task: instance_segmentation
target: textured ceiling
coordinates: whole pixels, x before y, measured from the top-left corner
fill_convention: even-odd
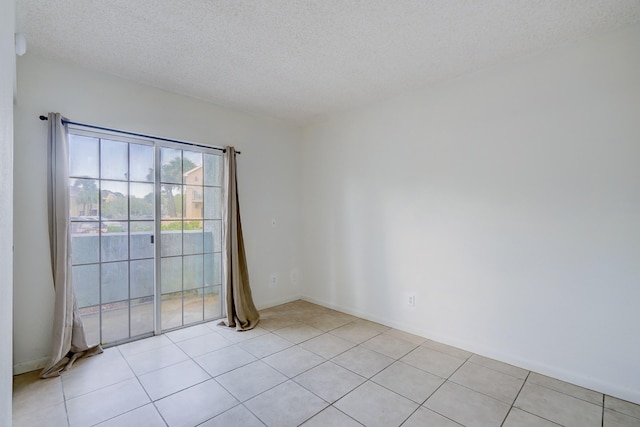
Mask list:
[[[260,0],[17,0],[17,28],[26,35],[31,53],[124,77],[160,88],[210,101],[220,105],[265,114],[303,123],[328,113],[349,108],[414,88],[490,66],[500,62],[608,31],[640,21],[640,0]]]

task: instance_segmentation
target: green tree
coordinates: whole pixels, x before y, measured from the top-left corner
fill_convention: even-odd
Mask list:
[[[109,191],[102,191],[102,197],[101,216],[110,219],[116,218],[123,219],[127,218],[127,201],[126,197],[121,193],[113,193]],[[111,197],[109,196],[114,195]]]
[[[176,195],[173,194],[173,191],[181,188],[181,184],[183,180],[183,174],[188,171],[189,171],[197,166],[190,160],[186,158],[176,157],[169,162],[161,165],[161,185],[162,191],[161,196],[166,201],[167,213],[170,217],[176,218],[178,214]],[[150,180],[153,180],[152,172],[150,172],[146,178]],[[179,201],[183,200],[180,196]]]
[[[78,191],[76,199],[76,203],[83,206],[82,215],[86,216],[91,215],[92,211],[93,205],[98,203],[98,189],[96,180],[79,179],[74,182],[74,187],[78,188]]]
[[[143,198],[140,198],[133,196],[130,199],[130,208],[131,216],[139,218],[152,217],[154,213],[153,210],[153,201],[148,195]]]

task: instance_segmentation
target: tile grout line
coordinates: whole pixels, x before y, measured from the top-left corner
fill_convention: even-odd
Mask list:
[[[156,404],[156,402],[152,402],[150,403],[154,406],[153,407],[160,417],[166,426],[168,426],[169,425],[167,421],[164,416],[159,409]]]
[[[512,403],[512,408],[515,408],[520,410],[526,413],[549,422],[556,425],[561,425],[553,421],[548,419],[538,414],[531,412],[528,411],[522,408],[515,406],[515,403],[522,390],[527,383],[528,378],[529,380],[529,376],[532,372],[530,371],[520,391],[516,397],[513,404]],[[530,383],[544,388],[547,388],[534,383]],[[549,390],[556,391],[556,390],[549,389]]]
[[[314,413],[310,416],[302,421],[302,422],[296,425],[301,426],[312,418],[324,411],[328,408],[333,406],[331,404],[327,402],[322,399],[327,405],[319,411]]]
[[[410,353],[414,351],[422,345],[420,344],[416,344],[397,338],[402,341],[406,342],[411,345],[414,345],[416,346],[399,357],[394,359],[392,363],[380,371],[369,378],[364,382],[370,381],[375,384],[389,391],[394,393],[403,398],[409,401],[418,405],[416,409],[411,412],[402,422],[400,426],[403,424],[421,408],[423,403],[428,399],[428,397],[421,403],[413,400],[395,391],[390,389],[384,385],[378,383],[373,380],[373,378],[396,363],[402,363],[408,366],[421,371],[440,378],[442,378],[432,373],[425,371],[401,361],[401,359],[408,355]],[[370,349],[363,347],[366,349],[376,352],[376,350]],[[377,336],[383,335],[383,333]],[[385,356],[390,357],[386,355],[382,354]]]
[[[517,398],[525,384],[528,377],[530,373],[528,370],[525,379],[519,378],[513,376],[497,370],[475,363],[471,360],[472,356],[476,353],[472,353],[446,380],[445,382],[450,382],[464,388],[492,399],[497,401],[508,405],[511,407]],[[521,386],[512,403],[510,404],[495,397],[474,389],[468,386],[459,383],[451,379],[455,373],[467,363],[471,363],[475,365],[480,366],[484,368],[489,369],[495,372],[506,375],[518,380],[522,380],[523,382]]]
[[[227,392],[240,403],[243,404],[281,385],[287,382],[292,380],[285,375],[284,375],[286,379],[250,397],[243,401],[237,397],[221,383],[217,379],[217,377],[227,374],[225,373],[212,378],[217,383]],[[266,363],[262,361],[262,358],[250,363],[255,363],[259,361],[263,363],[272,369],[276,370],[276,372],[281,373]],[[235,370],[240,368],[236,368]]]
[[[318,355],[308,350],[303,347],[299,347],[302,350],[307,351],[323,359],[324,360],[320,363],[304,370],[295,375],[291,377],[288,376],[287,373],[280,371],[277,367],[273,366],[268,362],[264,361],[264,363],[284,375],[289,379],[292,380],[296,377],[301,375],[329,361],[329,360],[320,355]],[[287,350],[291,349],[292,347],[277,352],[265,357],[266,358],[278,354]],[[298,345],[294,346],[298,347]]]
[[[418,407],[403,421],[403,423],[415,413],[432,395],[436,393],[439,388],[445,383],[446,383],[451,376],[463,365],[470,359],[473,354],[474,353],[470,353],[464,360],[461,364],[448,378],[444,378],[443,383],[438,386],[434,392],[429,395],[422,404],[414,401],[372,380],[372,378],[379,374],[390,366],[399,361],[406,364],[405,362],[402,362],[401,359],[410,353],[423,346],[420,344],[416,345],[415,347],[399,358],[395,359],[393,358],[366,347],[362,347],[363,349],[371,351],[394,360],[393,362],[374,374],[370,377],[364,377],[358,373],[333,361],[334,358],[354,348],[359,347],[364,343],[378,336],[383,335],[386,331],[374,336],[369,339],[357,344],[353,347],[339,354],[328,360],[346,370],[365,379],[365,381],[336,400],[336,402],[341,399],[348,394],[370,381],[371,382],[413,403],[417,403]],[[445,353],[428,347],[423,347],[442,354],[462,360],[462,358]],[[442,378],[437,375],[419,368],[412,365],[407,364],[408,366],[412,367],[421,371],[437,377]],[[439,413],[438,414],[448,419],[451,419]],[[404,341],[412,345],[415,344]],[[436,410],[432,412],[437,413]],[[332,334],[330,335],[337,336]]]
[[[599,405],[593,402],[557,389],[544,385],[532,382],[532,384],[548,389],[587,403],[598,406]],[[516,376],[482,364],[476,362],[471,359],[473,355],[481,356],[473,352],[467,359],[465,363],[468,362],[496,372],[510,376],[517,379],[521,380],[523,379]],[[527,371],[527,374],[524,380],[523,386],[529,377],[531,373],[535,373],[539,375],[544,375],[534,371],[530,371],[520,367],[496,360],[497,362],[505,364],[520,369]],[[594,391],[571,383],[566,383],[576,387],[582,388],[586,390],[602,394],[604,399],[605,394]],[[448,353],[440,352],[452,357],[456,357]],[[429,347],[425,347],[435,351],[440,351]],[[548,377],[555,380],[565,382],[552,377],[551,377]]]
[[[637,415],[624,412],[622,412],[619,410],[613,408],[607,407],[605,408],[603,404],[603,409],[606,409],[612,412],[623,415],[623,416],[632,418],[635,420],[640,420],[640,414]],[[619,399],[632,405],[639,406],[640,406],[640,403],[637,404],[623,399]],[[614,398],[616,398],[615,397],[608,395],[603,395],[603,400],[608,396]]]
[[[513,406],[513,405],[489,395],[485,393],[474,389],[468,386],[461,384],[449,379],[448,379],[444,382],[450,382],[455,385],[466,389],[481,395],[489,398],[498,402],[509,406]]]
[[[64,384],[62,380],[62,376],[61,375],[59,376],[61,389],[64,404],[66,420],[67,420],[67,426],[71,427],[68,410],[67,407],[67,402],[66,395],[64,389]]]
[[[122,353],[118,347],[118,350],[125,361],[133,373],[138,383],[149,399],[150,402],[153,406],[155,410],[161,418],[165,424],[165,425],[169,425],[168,424],[164,417],[157,407],[154,400],[151,397],[147,391],[142,384],[137,374],[130,365],[128,360]],[[131,410],[126,412],[125,413],[127,413],[139,408],[135,408]],[[117,416],[123,415],[124,413],[118,415]],[[116,417],[111,417],[114,418]]]
[[[332,404],[329,406],[332,407],[341,413],[353,420],[357,423],[364,426],[364,425],[354,418],[348,414],[344,412]]]
[[[369,380],[379,373],[381,372],[389,366],[392,364],[387,365],[382,369],[380,371],[376,371],[374,374],[369,377],[366,377],[361,374],[356,372],[349,368],[344,366],[339,363],[335,362],[334,359],[339,356],[339,355],[329,360],[331,361],[331,362],[344,369],[363,378],[365,378],[365,382]],[[359,346],[357,346],[349,350],[351,350],[355,348]],[[342,354],[346,353],[345,351],[344,353],[340,353]]]
[[[523,378],[518,377],[512,374],[487,366],[481,364],[473,361],[470,356],[468,362],[481,367],[506,375],[519,380],[523,380]],[[513,366],[516,368],[521,369],[527,372],[527,374],[524,379],[526,379],[531,371],[526,370],[522,368],[516,367],[516,366],[505,363],[505,364],[509,366]],[[475,353],[471,355],[476,355]],[[503,363],[505,362],[501,362],[499,363]]]
[[[220,382],[216,378],[220,376],[236,370],[250,364],[258,361],[262,361],[263,358],[259,358],[249,352],[240,345],[243,342],[272,333],[268,331],[266,333],[254,338],[250,338],[246,340],[238,342],[232,342],[232,344],[216,350],[196,356],[197,357],[203,356],[210,353],[230,347],[234,345],[237,345],[244,351],[257,359],[253,361],[241,366],[220,374],[214,377],[192,357],[187,354],[187,356],[210,376],[210,379],[205,381],[213,380],[217,384],[238,402],[238,404],[233,406],[230,408],[205,420],[201,423],[197,424],[199,425],[203,424],[208,421],[219,416],[228,411],[239,406],[243,407],[253,415],[264,425],[266,424],[244,404],[246,402],[260,395],[265,392],[274,388],[282,384],[287,381],[279,383],[272,387],[262,392],[243,401],[238,398]],[[266,362],[262,362],[269,366]]]
[[[423,403],[418,406],[423,408],[425,404],[433,395],[435,395],[440,388],[449,381],[450,378],[470,359],[473,354],[472,353],[446,378],[444,378],[444,381],[425,399]],[[440,413],[430,408],[424,407],[427,409],[457,424],[461,424],[456,421],[443,414]],[[426,372],[428,371],[423,371]]]
[[[136,377],[141,376],[155,372],[160,370],[166,368],[185,362],[187,360],[183,360],[176,362],[174,362],[162,367],[156,368],[146,372],[140,374],[136,373],[132,366],[131,366],[127,357],[123,355],[123,357],[132,371]],[[193,358],[188,354],[180,347],[174,343],[170,344],[174,346],[179,350],[189,359],[193,360]],[[134,356],[146,353],[149,353],[159,349],[151,349],[151,350],[135,354]],[[165,345],[164,347],[169,347],[169,345]]]
[[[596,406],[600,405],[593,402],[559,390],[532,381],[531,384],[540,387],[553,391],[583,402]],[[574,386],[579,387],[584,389],[585,388],[566,382],[564,383]],[[530,373],[534,373],[539,375],[543,375],[533,371],[530,371]],[[603,395],[603,402],[605,394],[603,393],[595,392]],[[586,390],[593,391],[593,390],[586,389]],[[565,381],[559,380],[557,380],[563,382]],[[554,379],[556,378],[548,377]]]
[[[212,379],[216,379],[215,378],[226,374],[234,371],[262,359],[258,358],[249,352],[241,348],[241,350],[245,351],[248,354],[255,359],[244,364],[233,368],[227,371],[219,373],[220,374],[215,375],[215,376],[208,372],[208,370],[194,359],[194,362],[201,368],[210,375]],[[216,350],[212,352],[223,350],[233,346],[229,346],[218,350]],[[210,354],[211,353],[206,353],[206,354]],[[202,356],[198,356],[196,357],[200,357]]]
[[[134,356],[151,351],[157,350],[161,348],[166,347],[170,345],[176,345],[173,341],[166,336],[167,335],[163,333],[159,335],[155,335],[135,341],[124,343],[114,347],[117,347],[123,357],[129,357]],[[153,347],[134,352],[134,353],[126,355],[121,350],[122,347],[129,346],[133,346],[133,344],[139,344],[147,340],[152,339],[161,340],[163,336],[169,342],[165,344],[161,344],[155,347]]]
[[[195,383],[189,386],[179,390],[177,390],[171,393],[154,400],[149,396],[150,398],[150,403],[154,403],[174,395],[206,382],[211,380],[215,378],[210,378]],[[146,389],[141,385],[145,391],[146,393]],[[209,375],[210,376],[211,375],[207,373],[207,375]]]
[[[292,381],[309,392],[328,403],[331,407],[338,401],[368,381],[368,379],[362,376],[339,365],[334,363],[337,366],[350,372],[364,379],[364,381],[353,388],[349,390],[339,397],[332,402],[329,402],[319,395],[313,391],[309,389],[302,384],[295,380],[295,377],[290,379]],[[329,359],[322,364],[329,362],[333,363]],[[319,364],[315,367],[320,366]]]
[[[231,407],[222,412],[211,417],[205,420],[200,423],[196,424],[196,427],[197,427],[201,426],[209,421],[213,420],[213,419],[222,415],[236,408],[240,407],[240,406],[244,408],[254,416],[258,419],[259,422],[266,426],[263,421],[241,402],[237,401],[239,402],[238,404]]]
[[[68,371],[63,371],[60,376],[61,383],[63,387],[63,396],[65,407],[65,411],[67,414],[68,425],[71,426],[69,415],[67,408],[67,402],[70,400],[76,399],[98,391],[103,390],[108,387],[114,386],[133,379],[134,378],[139,381],[135,373],[130,367],[127,360],[124,358],[117,345],[109,348],[115,348],[124,360],[133,375],[133,377],[123,379],[114,383],[102,386],[97,388],[67,399],[66,394],[64,391],[64,383],[62,380],[62,375]],[[115,417],[112,417],[107,419],[99,422],[103,422]],[[89,357],[100,356],[98,354]],[[140,384],[145,392],[144,387]],[[117,416],[122,414],[118,414]]]
[[[359,343],[355,343],[349,340],[330,333],[330,330],[310,339],[308,341],[323,335],[328,334],[334,337],[339,338],[354,344],[354,346],[334,356],[330,359],[327,359],[320,355],[319,356],[326,360],[320,364],[308,369],[305,371],[289,379],[322,400],[328,403],[327,407],[305,420],[304,423],[329,407],[333,407],[344,414],[341,410],[333,405],[348,394],[361,387],[368,382],[371,382],[413,403],[416,403],[408,398],[373,381],[372,378],[380,373],[399,360],[399,358],[394,358],[363,346],[362,344],[372,339],[382,335],[388,331],[381,332],[366,340]],[[317,367],[328,362],[330,362],[341,368],[346,370],[364,379],[362,383],[347,392],[338,398],[332,403],[328,402],[321,397],[298,382],[294,378]],[[369,378],[363,376],[333,361],[333,359],[357,347],[362,347],[364,349],[389,358],[393,360],[393,362],[374,374]],[[417,346],[400,357],[400,358],[405,356],[419,346]],[[411,413],[409,417],[421,406],[418,402],[418,408]],[[305,341],[294,345],[298,346],[307,341]],[[345,415],[352,419],[354,418],[346,414]],[[310,351],[303,347],[299,347],[305,350]],[[341,327],[335,328],[333,330],[340,328]],[[360,424],[357,420],[353,419]],[[403,423],[407,420],[405,419]]]
[[[308,418],[304,420],[301,424],[316,416],[321,412],[332,406],[332,404],[297,382],[294,378],[318,366],[329,361],[320,355],[317,355],[325,361],[312,367],[293,377],[288,377],[287,375],[263,360],[264,359],[278,353],[283,352],[294,347],[298,347],[301,343],[305,342],[317,337],[318,336],[311,338],[298,344],[295,343],[291,346],[273,353],[257,359],[256,361],[260,361],[286,377],[286,380],[275,385],[248,399],[243,402],[238,400],[242,406],[259,420],[262,424],[266,425],[263,420],[248,407],[244,404],[247,402],[289,381],[299,386],[308,392],[312,394],[327,404],[323,409],[315,413]],[[286,340],[287,339],[277,334],[274,335]],[[300,349],[311,352],[303,347],[300,346]],[[232,396],[234,394],[227,390]],[[324,335],[325,333],[317,336]],[[223,388],[222,384],[220,384]],[[219,414],[215,416],[221,415]]]
[[[422,347],[448,356],[453,357],[460,359],[464,359],[466,363],[475,353],[471,352],[452,346],[446,345],[448,344],[443,344],[433,340],[427,339],[426,341],[418,345],[418,347]],[[438,343],[456,350],[459,350],[470,354],[467,356],[462,356],[454,355],[445,351],[425,345],[428,341],[430,341]]]
[[[521,392],[525,385],[530,374],[530,370],[526,376],[521,386],[513,400],[508,411],[500,425],[502,427],[514,407],[514,405],[518,398]]]
[[[239,404],[243,407],[257,419],[261,423],[265,426],[267,426],[267,424],[256,414],[242,402]],[[216,418],[218,416],[217,414]]]
[[[167,345],[175,345],[187,358],[186,360],[169,364],[169,365],[154,369],[139,375],[134,371],[128,359],[120,349],[117,350],[119,355],[125,360],[126,366],[130,369],[138,384],[144,391],[148,398],[149,402],[135,408],[101,421],[100,423],[108,421],[146,406],[148,403],[152,403],[154,408],[160,416],[166,426],[168,424],[156,406],[156,402],[180,392],[184,391],[210,380],[215,380],[217,384],[239,403],[230,408],[202,422],[202,424],[221,415],[234,408],[241,406],[259,420],[263,424],[265,423],[245,405],[245,403],[289,381],[301,387],[308,392],[322,400],[328,405],[302,422],[304,423],[331,407],[353,420],[353,418],[333,405],[348,395],[348,394],[361,387],[368,382],[379,386],[384,389],[393,393],[413,403],[417,403],[418,407],[407,416],[401,424],[404,424],[422,407],[448,419],[449,418],[424,406],[430,398],[440,390],[444,383],[449,382],[502,403],[507,403],[493,397],[456,382],[451,379],[467,362],[477,365],[495,372],[503,374],[521,380],[517,377],[510,373],[504,372],[489,366],[485,366],[472,360],[474,353],[470,353],[458,367],[421,403],[416,402],[395,391],[375,382],[373,378],[381,373],[397,362],[402,362],[401,359],[419,348],[425,348],[447,356],[457,358],[463,361],[463,358],[449,353],[443,350],[424,345],[428,340],[418,344],[396,336],[395,338],[414,347],[398,357],[393,357],[366,346],[367,342],[382,336],[395,329],[389,328],[379,332],[375,329],[369,332],[377,332],[376,334],[361,342],[355,342],[333,334],[336,330],[354,323],[357,324],[359,320],[366,322],[372,322],[365,319],[355,318],[344,324],[328,330],[316,327],[306,322],[311,322],[313,318],[306,320],[297,320],[298,324],[318,329],[322,333],[299,342],[294,342],[288,347],[267,355],[259,357],[248,351],[242,347],[242,343],[264,336],[269,333],[287,341],[289,340],[275,332],[288,326],[272,330],[264,329],[266,333],[244,340],[238,341],[234,341],[227,338],[222,334],[203,323],[210,330],[230,342],[230,344],[196,356],[192,356],[186,353],[178,344],[189,339],[197,339],[207,335],[208,333],[195,336],[178,341],[174,341],[172,338],[167,336]],[[362,383],[330,403],[314,393],[294,379],[313,369],[326,363],[330,362],[364,379]],[[243,401],[239,400],[215,378],[241,368],[257,361],[261,361],[272,369],[283,374],[285,380]],[[177,391],[154,401],[141,383],[140,378],[143,375],[150,374],[159,370],[187,361],[195,362],[195,365],[205,372],[208,378]],[[232,346],[236,346],[249,354],[255,358],[255,360],[226,372],[220,374],[215,377],[210,373],[199,363],[194,358],[201,357],[214,352],[223,350]],[[345,353],[358,347],[367,350],[388,358],[393,361],[380,370],[367,377],[364,377],[356,372],[335,362],[334,359]],[[293,348],[308,351],[319,356],[323,361],[295,375],[290,377],[265,361],[266,358],[273,356]],[[304,347],[303,344],[316,338],[327,335],[347,341],[353,346],[328,358]],[[568,392],[562,391],[547,385],[539,384],[532,380],[532,374],[542,375],[528,370],[527,373],[505,416],[500,425],[504,424],[514,408],[545,420],[545,418],[516,406],[515,404],[528,382],[536,386],[597,406],[598,403],[578,397]],[[68,426],[71,426],[67,403],[72,399],[83,396],[126,381],[132,378],[127,378],[112,384],[107,385],[81,394],[73,398],[67,399],[63,380],[60,377],[60,385],[64,404],[64,408]],[[604,426],[605,409],[606,394],[601,393],[601,421],[600,425]],[[407,365],[423,372],[433,375],[432,373],[412,365]],[[132,355],[154,352],[154,348],[138,353]],[[614,410],[616,413],[620,413],[635,419],[636,417]],[[328,313],[319,313],[315,316],[327,315],[331,315]],[[569,383],[565,383],[580,388],[582,387]],[[289,314],[283,313],[283,316],[289,316]],[[562,382],[552,377],[549,378]],[[365,322],[362,326],[367,327]],[[546,420],[555,424],[553,421]],[[354,421],[360,423],[354,419]]]
[[[140,386],[147,395],[150,402],[165,424],[168,425],[168,423],[157,406],[156,402],[174,395],[195,386],[214,379],[214,377],[205,369],[191,356],[184,351],[177,343],[172,341],[170,337],[166,337],[171,340],[171,345],[174,345],[187,356],[187,360],[174,363],[139,375],[144,375],[155,372],[165,368],[177,365],[186,361],[191,361],[194,363],[209,376],[209,378],[191,385],[183,389],[178,390],[165,396],[163,396],[155,400],[151,397],[141,382],[139,376],[130,365],[126,357],[120,352],[125,361],[133,373]],[[140,408],[139,407],[115,416],[109,419],[114,418]],[[199,338],[205,335],[201,335],[193,338]],[[142,354],[146,352],[142,352],[137,354]],[[228,346],[222,348],[227,348]],[[146,406],[146,404],[141,406]]]
[[[351,347],[336,354],[330,358],[328,359],[324,356],[320,354],[315,351],[302,347],[302,348],[311,352],[319,356],[324,358],[328,361],[356,347],[359,344],[356,344]],[[323,334],[326,335],[330,335],[333,337],[340,338],[328,333]],[[351,341],[348,342],[352,343]]]

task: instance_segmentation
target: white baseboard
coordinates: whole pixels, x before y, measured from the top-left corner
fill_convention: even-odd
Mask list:
[[[532,360],[515,355],[497,351],[492,348],[477,343],[473,343],[456,340],[429,330],[417,328],[413,325],[402,324],[376,315],[320,300],[304,295],[300,299],[372,321],[406,332],[413,334],[499,361],[530,371],[535,372],[608,395],[635,403],[640,405],[640,389],[629,389],[604,381],[588,377],[582,374]]]
[[[42,369],[46,364],[49,360],[49,357],[44,357],[39,359],[18,363],[13,366],[13,375],[18,375],[29,372]]]

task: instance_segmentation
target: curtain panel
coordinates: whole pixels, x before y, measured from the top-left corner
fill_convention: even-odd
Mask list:
[[[69,208],[68,141],[67,130],[59,113],[49,113],[48,118],[48,180],[49,237],[51,256],[51,263],[55,296],[51,358],[40,374],[41,378],[57,376],[63,371],[69,369],[79,357],[94,355],[103,352],[99,345],[88,345],[78,308],[72,280],[71,267],[71,238],[69,230]]]
[[[258,323],[260,318],[252,297],[242,232],[237,186],[236,161],[236,153],[234,147],[226,147],[224,158],[225,187],[226,191],[223,206],[223,243],[225,249],[223,253],[223,266],[226,279],[226,319],[223,323],[240,331],[253,329]]]

